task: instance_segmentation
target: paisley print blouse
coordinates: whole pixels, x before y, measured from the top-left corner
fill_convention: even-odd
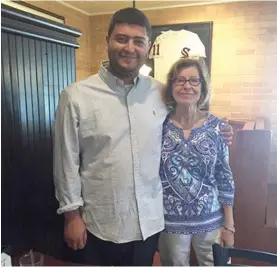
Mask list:
[[[229,163],[228,147],[226,145],[219,132],[219,128],[223,121],[211,114],[208,114],[206,121],[201,127],[192,130],[189,137],[185,138],[182,129],[174,125],[168,116],[163,125],[163,133],[162,150],[160,168],[160,172],[163,188],[163,196],[165,220],[165,231],[170,233],[187,234],[193,234],[203,232],[208,232],[218,228],[224,223],[224,216],[221,204],[227,204],[232,205],[234,197],[234,183],[232,174]]]

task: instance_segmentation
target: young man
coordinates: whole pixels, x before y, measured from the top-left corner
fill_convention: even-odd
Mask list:
[[[74,84],[65,89],[61,94],[56,116],[54,154],[54,171],[56,194],[60,204],[59,213],[64,213],[65,219],[64,233],[66,242],[70,248],[77,250],[82,263],[93,265],[142,265],[152,265],[153,257],[157,247],[158,235],[164,228],[164,220],[162,194],[162,190],[159,172],[162,127],[167,111],[160,98],[159,91],[162,84],[152,78],[139,75],[139,69],[146,61],[150,47],[151,25],[143,13],[134,8],[126,8],[115,13],[111,20],[108,32],[107,43],[109,61],[107,65],[101,64],[99,72],[85,80]]]

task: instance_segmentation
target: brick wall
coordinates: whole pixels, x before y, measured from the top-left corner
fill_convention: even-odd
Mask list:
[[[91,38],[92,30],[91,28],[90,17],[86,15],[68,7],[58,2],[52,1],[24,1],[29,3],[42,9],[46,10],[64,17],[65,19],[65,24],[78,29],[82,32],[82,36],[78,39],[79,45],[80,43],[80,48],[76,50],[76,66],[77,80],[81,80],[89,76],[92,72],[92,55],[93,49],[91,49],[92,45],[91,44],[92,39]]]
[[[211,73],[212,83],[212,102],[211,109],[215,114],[238,120],[253,119],[259,116],[264,116],[270,119],[273,132],[277,133],[277,2],[250,2],[234,3],[200,6],[148,11],[145,12],[153,25],[157,25],[209,21],[213,21],[212,62],[212,69]],[[104,15],[91,17],[91,23],[94,30],[92,40],[94,49],[92,56],[93,58],[92,69],[96,73],[100,61],[107,58],[105,39],[110,15]],[[277,150],[277,137],[275,133],[273,149]]]
[[[90,22],[93,29],[93,32],[91,37],[93,46],[92,57],[93,58],[92,67],[93,73],[97,72],[99,68],[99,65],[102,60],[107,60],[107,51],[106,38],[111,15],[101,15],[97,16],[91,16],[90,18]]]
[[[261,2],[245,2],[189,7],[147,11],[145,12],[153,25],[196,22],[205,21],[213,21],[212,62],[212,102],[211,109],[215,114],[233,119],[252,119],[258,116],[266,116],[270,121],[273,132],[277,133],[277,13],[277,2],[265,1]],[[28,1],[32,4],[65,17],[66,24],[79,29],[83,34],[79,39],[80,47],[77,51],[76,57],[77,73],[77,80],[83,79],[98,70],[100,61],[107,58],[105,37],[111,15],[94,16],[90,17],[56,2],[48,1]],[[275,133],[274,142],[273,149],[277,151],[277,137]]]
[[[277,2],[271,1],[245,2],[189,7],[149,11],[145,12],[153,25],[158,25],[208,21],[213,21],[212,62],[211,76],[212,80],[212,96],[211,111],[217,115],[237,120],[253,119],[259,116],[263,116],[269,119],[273,133],[272,151],[277,151]],[[89,17],[57,2],[50,2],[44,1],[31,3],[57,14],[64,16],[68,25],[78,28],[83,32],[83,36],[79,39],[81,46],[77,51],[77,79],[80,80],[97,71],[101,60],[107,59],[105,39],[111,15],[93,16]],[[271,155],[272,174],[276,174],[276,152]],[[275,175],[269,180],[277,182]]]

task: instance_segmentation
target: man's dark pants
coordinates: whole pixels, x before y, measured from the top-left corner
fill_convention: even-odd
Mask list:
[[[87,241],[86,245],[84,249],[73,252],[73,261],[79,263],[87,265],[110,266],[152,266],[154,255],[157,249],[159,233],[154,235],[150,237],[144,241],[136,241],[125,243],[120,243],[120,244],[102,240],[98,238],[89,232],[87,232]]]

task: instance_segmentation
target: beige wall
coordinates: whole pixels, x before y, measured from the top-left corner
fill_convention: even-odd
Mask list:
[[[103,60],[107,60],[107,54],[106,37],[108,30],[109,23],[111,16],[112,15],[100,15],[98,16],[91,16],[90,19],[91,26],[93,27],[93,31],[91,36],[92,40],[91,43],[93,44],[92,53],[92,59],[93,57],[92,65],[92,69],[93,73],[97,72],[99,67],[100,62]]]
[[[58,2],[50,1],[24,1],[29,3],[42,9],[46,10],[64,17],[65,19],[65,24],[78,29],[82,32],[82,36],[78,39],[79,45],[80,43],[80,48],[76,50],[76,66],[77,80],[81,80],[89,76],[92,72],[92,55],[93,49],[91,49],[91,40],[92,40],[91,36],[92,32],[91,28],[90,17],[86,15],[72,9]]]
[[[220,116],[225,116],[232,119],[253,119],[258,116],[265,116],[269,118],[271,122],[273,131],[277,133],[277,19],[277,2],[246,2],[242,3],[233,3],[204,6],[189,7],[147,11],[145,12],[153,25],[157,25],[194,22],[209,21],[213,21],[212,62],[212,69],[211,73],[212,83],[212,112]],[[100,60],[106,59],[105,36],[107,31],[110,15],[95,16],[90,19],[93,30],[92,39],[93,46],[92,57],[93,58],[92,67],[93,72],[97,71]],[[275,143],[277,146],[277,138],[275,133]]]
[[[212,62],[212,101],[211,110],[217,115],[237,120],[253,119],[259,116],[266,116],[270,121],[274,136],[272,149],[277,151],[277,1],[261,2],[245,2],[178,8],[148,11],[145,12],[153,25],[158,25],[209,21],[213,21]],[[81,47],[77,51],[77,81],[97,72],[101,60],[107,59],[105,39],[111,15],[87,16],[56,2],[41,1],[37,2],[32,1],[31,4],[65,17],[66,24],[82,31],[83,35],[79,40]],[[276,151],[272,156],[271,162],[273,173],[276,173]],[[275,174],[270,180],[276,180]]]
[[[145,12],[153,25],[183,23],[207,21],[213,21],[212,62],[212,110],[215,114],[233,119],[252,119],[258,116],[265,116],[270,119],[273,131],[277,133],[277,81],[276,77],[277,71],[277,2],[247,2],[222,4],[148,11]],[[57,2],[47,1],[27,1],[32,4],[49,11],[65,17],[66,24],[79,29],[83,34],[79,39],[80,47],[77,51],[76,57],[77,71],[77,80],[81,80],[97,71],[101,60],[107,59],[105,38],[111,15],[94,16],[90,17]],[[275,134],[275,141],[277,145],[277,138]]]

